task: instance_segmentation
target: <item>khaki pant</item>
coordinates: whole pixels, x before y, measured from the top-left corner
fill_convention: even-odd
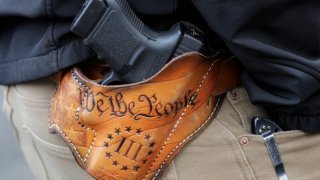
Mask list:
[[[267,151],[261,136],[250,134],[250,119],[255,116],[261,116],[266,117],[262,110],[252,105],[249,101],[246,93],[243,88],[238,88],[228,93],[223,102],[222,106],[218,115],[208,127],[196,138],[185,147],[176,157],[169,167],[162,179],[176,179],[183,180],[204,179],[217,180],[226,179],[230,180],[235,179],[277,179],[276,175]],[[47,79],[27,83],[4,87],[4,99],[3,107],[6,115],[15,130],[16,135],[26,158],[35,176],[40,180],[51,179],[55,180],[60,179],[69,180],[92,179],[87,173],[78,166],[66,144],[55,134],[53,135],[48,133],[48,111],[51,93],[54,89],[54,84]],[[320,135],[307,135],[299,131],[288,131],[275,134],[284,165],[289,179],[320,179]]]

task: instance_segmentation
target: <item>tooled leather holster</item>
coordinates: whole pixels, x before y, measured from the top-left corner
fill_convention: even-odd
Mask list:
[[[52,132],[58,132],[69,146],[76,160],[80,166],[97,179],[155,179],[160,178],[163,172],[177,153],[209,123],[213,116],[217,113],[222,94],[238,85],[239,71],[232,60],[223,61],[221,57],[205,58],[195,53],[190,53],[173,60],[168,64],[156,75],[142,82],[133,84],[106,86],[99,85],[87,75],[77,68],[64,72],[57,78],[58,86],[52,98],[49,127]]]

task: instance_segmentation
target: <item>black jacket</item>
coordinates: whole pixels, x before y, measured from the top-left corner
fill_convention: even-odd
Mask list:
[[[272,0],[264,1],[248,0],[244,1],[234,0],[191,0],[195,8],[201,15],[212,34],[216,34],[235,55],[244,66],[245,70],[242,79],[245,86],[253,103],[266,107],[269,111],[273,119],[286,129],[300,129],[310,132],[320,131],[320,75],[320,2],[316,0],[303,1],[293,0]],[[17,83],[45,77],[64,68],[93,57],[95,53],[89,48],[84,46],[81,39],[69,31],[71,22],[84,1],[74,0],[0,0],[0,84],[8,84]],[[165,0],[167,1],[145,0],[140,3],[136,0],[129,0],[136,11],[143,11],[147,15],[152,14],[156,16],[170,13],[176,11],[183,12],[184,6],[178,6],[183,1]],[[183,14],[196,13],[189,10]]]

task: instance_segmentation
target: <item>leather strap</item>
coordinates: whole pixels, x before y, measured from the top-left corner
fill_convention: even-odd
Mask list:
[[[239,84],[239,70],[236,63],[230,59],[224,61],[220,55],[210,58],[205,58],[195,53],[189,53],[173,60],[157,74],[149,79],[138,83],[132,84],[109,86],[100,85],[87,77],[92,77],[88,71],[85,76],[78,67],[59,75],[57,91],[52,98],[49,127],[52,132],[58,132],[69,146],[75,158],[80,166],[97,179],[153,179],[160,178],[163,172],[177,153],[211,121],[218,110],[221,95]]]

